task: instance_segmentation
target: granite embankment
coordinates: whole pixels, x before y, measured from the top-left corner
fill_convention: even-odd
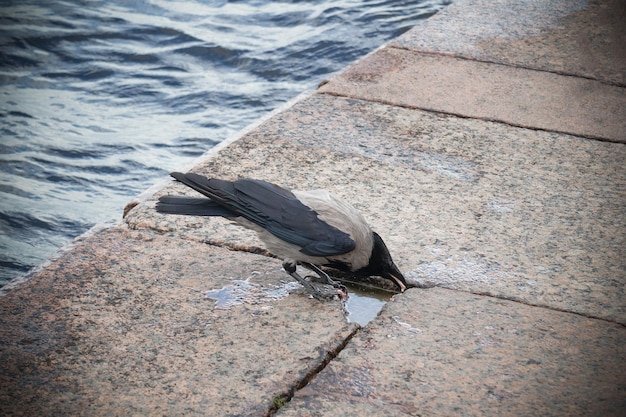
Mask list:
[[[402,415],[547,416],[626,416],[626,33],[624,1],[513,1],[461,0],[353,65],[321,87],[209,155],[192,170],[223,178],[258,177],[294,188],[322,187],[354,202],[387,243],[398,265],[410,278],[428,288],[413,288],[392,298],[375,319],[363,328],[347,322],[337,302],[318,302],[293,289],[278,260],[264,256],[254,235],[225,221],[158,215],[153,208],[159,195],[187,192],[174,182],[130,208],[123,223],[79,240],[71,250],[0,299],[0,415],[161,415],[398,416]],[[205,290],[239,291],[237,303],[225,309],[204,298]]]

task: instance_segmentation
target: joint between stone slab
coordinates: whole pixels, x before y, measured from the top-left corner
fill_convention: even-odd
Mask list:
[[[387,100],[373,100],[360,97],[353,97],[333,92],[318,92],[317,94],[346,98],[360,101],[387,105],[400,108],[424,111],[433,114],[451,116],[471,120],[477,120],[496,123],[512,127],[519,128],[541,132],[563,134],[590,140],[595,140],[600,142],[611,143],[624,144],[625,141],[603,137],[570,132],[558,130],[552,130],[508,122],[498,119],[483,117],[468,116],[460,113],[442,111],[424,107],[413,106],[395,103]]]
[[[169,234],[185,241],[192,241],[205,244],[216,247],[222,248],[233,251],[245,252],[253,254],[262,255],[269,257],[277,258],[265,249],[259,246],[252,246],[238,245],[220,240],[215,240],[208,238],[195,238],[192,236],[183,234],[180,229],[167,230],[152,226],[139,226],[135,224],[124,221],[123,225],[130,231],[140,233],[150,233],[158,235],[165,235]]]
[[[336,358],[339,354],[347,345],[354,336],[361,330],[361,326],[355,323],[353,329],[344,339],[337,341],[337,343],[329,349],[325,351],[323,359],[318,366],[306,373],[304,377],[286,393],[283,393],[275,395],[272,400],[274,407],[269,409],[265,416],[268,417],[275,415],[279,408],[273,399],[280,398],[285,404],[289,403],[297,391],[302,389],[332,361]]]
[[[616,87],[626,88],[626,84],[617,82],[602,80],[589,76],[563,71],[537,68],[525,65],[514,64],[502,61],[491,59],[481,59],[460,54],[430,51],[416,50],[396,45],[389,45],[388,48],[404,51],[416,54],[455,59],[471,62],[475,62],[502,66],[506,67],[543,73],[553,74],[561,76],[584,79],[606,85]]]
[[[219,241],[214,241],[210,239],[205,239],[200,241],[201,243],[216,247],[223,248],[235,252],[241,252],[258,255],[266,256],[266,257],[278,259],[277,257],[265,249],[261,247],[253,246],[240,246],[225,242]]]
[[[569,310],[543,304],[533,303],[527,301],[513,296],[497,295],[484,291],[475,291],[452,288],[441,285],[436,285],[435,287],[447,290],[465,293],[513,302],[531,307],[534,307],[559,312],[577,315],[586,318],[616,324],[626,328],[626,323],[604,317],[600,317],[595,315]]]

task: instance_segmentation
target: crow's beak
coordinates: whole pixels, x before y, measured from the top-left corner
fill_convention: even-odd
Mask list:
[[[408,285],[403,275],[396,265],[392,262],[388,267],[383,276],[383,277],[388,279],[392,281],[398,288],[400,292],[404,292]]]

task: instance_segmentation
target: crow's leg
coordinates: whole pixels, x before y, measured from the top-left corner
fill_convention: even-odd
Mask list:
[[[290,275],[302,285],[304,286],[306,291],[315,298],[319,300],[328,300],[329,297],[314,286],[310,282],[303,278],[298,274],[296,269],[297,265],[297,261],[286,259],[283,263],[283,267],[288,274]]]
[[[332,279],[329,275],[316,265],[305,262],[300,263],[305,267],[313,271],[319,275],[319,277],[326,281],[327,284],[332,286],[340,290],[345,294],[347,294],[347,288],[342,284]]]

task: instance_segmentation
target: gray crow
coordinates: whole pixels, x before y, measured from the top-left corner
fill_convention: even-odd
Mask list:
[[[401,292],[408,286],[404,276],[394,263],[388,249],[380,236],[372,230],[358,211],[350,205],[334,197],[325,190],[291,191],[266,181],[251,179],[242,179],[231,181],[209,178],[197,174],[173,172],[172,177],[209,198],[197,198],[181,196],[162,196],[156,206],[156,210],[162,213],[203,216],[220,216],[231,219],[242,226],[256,231],[270,253],[283,259],[283,268],[295,279],[303,285],[315,298],[323,299],[321,292],[295,271],[298,264],[315,272],[328,283],[346,292],[344,287],[334,282],[319,266],[324,266],[351,273],[357,276],[378,276],[391,280]]]

